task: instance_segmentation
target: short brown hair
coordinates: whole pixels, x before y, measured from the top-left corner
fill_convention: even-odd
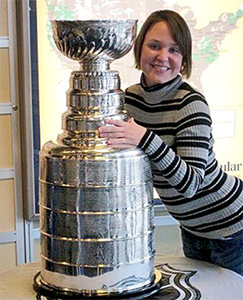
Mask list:
[[[169,10],[160,10],[152,13],[145,21],[136,39],[134,47],[135,64],[135,68],[140,69],[140,65],[141,51],[146,34],[151,27],[155,24],[159,22],[163,21],[167,22],[171,32],[172,37],[178,45],[178,46],[183,57],[182,61],[181,74],[187,78],[189,78],[191,74],[192,63],[192,59],[191,55],[192,51],[192,40],[190,31],[188,26],[184,19],[176,12]]]

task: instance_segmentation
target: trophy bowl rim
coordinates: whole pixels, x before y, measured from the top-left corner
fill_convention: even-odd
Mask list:
[[[131,23],[136,24],[138,21],[138,19],[100,19],[96,20],[92,19],[85,20],[73,19],[75,20],[68,19],[64,20],[58,19],[51,19],[53,20],[49,20],[53,23],[81,23],[79,24],[91,23],[95,24],[95,23],[99,24],[102,23],[109,24],[118,23],[116,24],[123,23]]]

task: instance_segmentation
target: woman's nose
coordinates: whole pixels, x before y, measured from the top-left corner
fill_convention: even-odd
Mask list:
[[[169,52],[167,51],[168,50],[164,48],[160,50],[157,56],[157,59],[160,60],[168,60],[169,54],[168,56]]]

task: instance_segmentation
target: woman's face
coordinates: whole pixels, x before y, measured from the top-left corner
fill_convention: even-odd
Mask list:
[[[155,23],[147,32],[141,50],[140,66],[145,76],[145,80],[148,87],[158,84],[166,83],[176,77],[180,71],[183,57],[180,51],[178,46],[172,37],[168,26],[166,22],[163,21]]]

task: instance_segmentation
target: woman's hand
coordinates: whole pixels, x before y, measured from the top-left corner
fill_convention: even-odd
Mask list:
[[[137,146],[145,133],[147,129],[135,123],[134,119],[130,118],[127,122],[119,120],[111,120],[109,119],[105,120],[105,123],[113,126],[109,126],[101,127],[97,130],[99,130],[99,136],[103,138],[108,138],[108,144],[110,145],[121,144],[128,144]]]

